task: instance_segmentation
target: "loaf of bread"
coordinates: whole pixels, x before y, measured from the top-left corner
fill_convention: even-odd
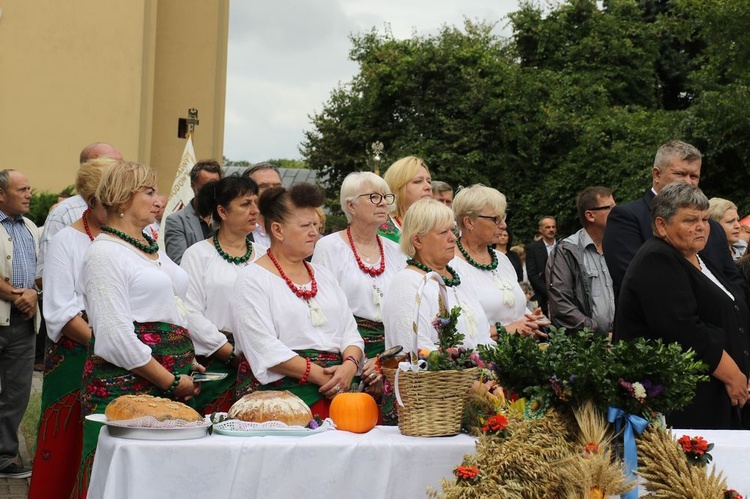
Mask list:
[[[147,416],[152,416],[160,421],[173,420],[181,419],[190,422],[196,422],[204,419],[197,411],[182,403],[173,400],[145,395],[124,395],[117,398],[108,404],[105,410],[105,416],[111,421],[129,420]]]
[[[307,426],[313,418],[310,408],[297,396],[287,391],[272,391],[257,391],[244,396],[232,405],[228,413],[228,417],[244,421],[261,423],[271,421],[278,421],[291,426]]]

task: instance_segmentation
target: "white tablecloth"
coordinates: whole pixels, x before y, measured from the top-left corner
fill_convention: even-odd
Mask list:
[[[425,497],[428,484],[440,490],[441,477],[451,478],[453,468],[462,462],[463,454],[475,452],[475,439],[463,434],[452,437],[424,438],[402,436],[396,427],[378,427],[362,435],[341,431],[330,431],[305,437],[231,437],[214,434],[200,439],[177,441],[129,440],[110,436],[106,428],[101,429],[89,490],[89,498],[125,499],[168,498],[291,498],[300,497],[353,498],[412,498]]]

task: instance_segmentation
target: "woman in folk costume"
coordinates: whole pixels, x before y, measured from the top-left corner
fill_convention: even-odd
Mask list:
[[[83,415],[103,413],[108,403],[119,396],[127,394],[145,394],[187,401],[199,391],[188,374],[194,359],[194,350],[186,328],[187,322],[178,308],[189,284],[187,274],[159,249],[155,241],[142,230],[154,221],[153,208],[157,198],[155,172],[149,167],[133,162],[119,161],[104,170],[95,196],[107,211],[107,222],[85,255],[81,276],[85,305],[93,332],[83,373],[83,386],[81,394]],[[74,492],[74,496],[85,497],[100,426],[97,422],[85,421],[82,457]]]
[[[45,365],[42,391],[41,416],[29,494],[29,498],[69,498],[73,488],[81,456],[82,426],[80,395],[81,379],[91,332],[84,306],[82,291],[79,285],[84,256],[106,219],[106,209],[94,198],[103,169],[118,160],[104,157],[87,161],[79,168],[76,180],[76,190],[88,205],[81,218],[55,235],[50,243],[44,268],[43,279],[46,291],[43,303],[47,334],[45,353]]]
[[[384,329],[382,319],[382,305],[384,293],[393,278],[405,265],[406,257],[395,243],[378,235],[378,227],[386,221],[396,201],[384,179],[370,172],[358,172],[347,175],[341,187],[340,198],[341,208],[350,223],[347,229],[324,237],[316,244],[312,262],[322,266],[331,272],[340,284],[348,299],[348,304],[355,316],[359,332],[365,343],[366,358],[373,359],[385,350]],[[367,362],[362,378],[367,392],[380,399],[383,389],[383,377],[374,368],[374,362]],[[392,412],[392,408],[384,407],[385,413]]]
[[[396,197],[396,208],[395,213],[391,214],[386,221],[379,229],[379,234],[397,243],[399,242],[403,219],[410,206],[419,199],[432,198],[431,176],[426,163],[420,158],[412,156],[407,156],[396,161],[388,168],[383,177],[392,192]]]
[[[461,275],[463,282],[474,290],[490,323],[495,325],[496,329],[503,327],[508,333],[544,337],[539,328],[550,324],[538,309],[531,312],[526,308],[526,297],[517,280],[517,273],[510,261],[503,253],[492,248],[500,239],[507,226],[505,222],[507,202],[505,196],[496,189],[477,184],[458,192],[454,199],[453,206],[456,221],[461,235],[456,241],[455,256],[450,264]]]
[[[246,359],[240,365],[238,379],[239,394],[265,389],[290,391],[304,400],[314,413],[323,418],[328,416],[330,401],[337,395],[348,390],[362,363],[364,345],[346,297],[337,280],[327,269],[307,262],[319,237],[319,217],[315,210],[325,202],[323,194],[315,185],[298,184],[287,190],[282,187],[268,189],[260,197],[259,208],[272,243],[265,256],[240,271],[231,303],[233,329],[236,343]]]
[[[248,235],[255,229],[258,213],[258,187],[250,178],[233,175],[205,185],[198,194],[198,211],[201,215],[210,216],[215,229],[213,237],[190,246],[183,255],[180,265],[189,275],[189,283],[185,304],[188,311],[189,328],[199,362],[210,372],[227,373],[226,379],[203,384],[200,394],[195,397],[196,408],[200,413],[227,412],[235,400],[235,386],[241,354],[235,350],[234,336],[231,332],[231,317],[229,305],[236,279],[241,269],[249,265],[265,254],[266,248],[251,241]]]

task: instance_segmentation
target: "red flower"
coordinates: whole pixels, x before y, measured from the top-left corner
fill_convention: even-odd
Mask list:
[[[161,343],[162,338],[159,334],[151,333],[146,333],[142,335],[143,343],[150,345],[155,345]]]
[[[497,414],[490,417],[483,427],[483,430],[485,433],[490,432],[495,432],[495,433],[503,431],[507,428],[508,422],[507,418],[501,414]]]
[[[743,496],[739,494],[736,490],[732,489],[729,489],[725,491],[724,496],[725,499],[743,499]]]
[[[475,466],[468,467],[464,466],[458,466],[454,469],[454,473],[458,480],[472,481],[476,479],[480,473],[479,467]]]
[[[598,452],[599,447],[597,443],[593,442],[588,442],[584,447],[584,456],[588,457],[589,456],[593,454],[597,454]]]
[[[250,372],[250,368],[249,364],[247,360],[242,360],[238,367],[238,372],[241,374],[247,374]]]
[[[684,452],[691,452],[692,450],[692,446],[689,435],[684,435],[678,439],[678,443],[682,446]]]
[[[84,366],[83,375],[84,377],[90,375],[94,368],[93,363],[89,358],[85,362]]]
[[[162,357],[161,362],[160,362],[165,369],[171,372],[171,370],[172,372],[174,367],[175,361],[174,357],[168,356],[164,357]]]

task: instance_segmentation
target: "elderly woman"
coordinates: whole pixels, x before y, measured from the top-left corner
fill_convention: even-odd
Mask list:
[[[412,324],[417,306],[419,306],[418,340],[418,349],[435,350],[438,339],[437,332],[432,324],[441,309],[447,314],[455,306],[461,307],[457,330],[465,335],[463,345],[472,348],[480,344],[495,344],[490,335],[495,333],[495,327],[491,327],[474,291],[470,286],[462,283],[462,276],[448,264],[454,256],[456,238],[453,232],[453,213],[446,205],[432,199],[426,199],[415,202],[405,215],[400,244],[402,251],[409,256],[406,267],[396,275],[386,293],[383,309],[386,348],[399,344],[411,351],[414,343],[414,333]],[[423,297],[419,305],[416,300],[417,291],[426,274],[432,271],[438,272],[447,288],[448,303],[441,304],[439,298],[439,284],[431,279],[425,287]]]
[[[371,172],[350,173],[342,184],[340,194],[341,208],[349,223],[347,229],[324,237],[317,243],[312,262],[322,266],[331,272],[340,284],[348,299],[348,303],[355,316],[359,332],[365,343],[365,356],[371,359],[384,351],[384,329],[382,321],[382,307],[383,295],[393,278],[405,265],[405,257],[395,243],[378,235],[378,227],[386,221],[396,199],[384,180]],[[366,390],[378,398],[380,387],[381,376],[371,369],[372,363],[368,363],[363,378]]]
[[[204,383],[200,394],[195,398],[196,409],[205,414],[228,411],[235,400],[235,387],[239,360],[234,347],[229,304],[236,279],[241,269],[249,265],[265,254],[266,248],[250,241],[248,235],[254,230],[258,215],[257,198],[258,188],[254,181],[247,177],[233,175],[207,184],[198,194],[198,214],[211,217],[214,233],[212,238],[194,244],[185,251],[180,265],[189,275],[189,283],[185,304],[188,311],[189,328],[198,360],[210,372],[226,373],[227,377],[223,380]]]
[[[479,184],[460,190],[454,199],[453,208],[461,236],[456,242],[455,257],[450,264],[461,274],[464,283],[475,290],[487,318],[498,330],[502,327],[510,333],[517,333],[527,336],[545,336],[538,328],[550,324],[543,316],[540,310],[530,313],[526,306],[526,297],[518,282],[516,271],[506,255],[492,248],[501,238],[507,227],[505,223],[506,199],[504,195],[495,189]]]
[[[81,273],[81,280],[86,308],[93,333],[83,373],[82,406],[84,415],[103,412],[110,401],[123,394],[147,394],[187,401],[198,392],[188,373],[194,358],[193,346],[186,328],[186,321],[178,310],[178,302],[185,294],[188,284],[187,274],[159,249],[155,241],[142,230],[154,221],[153,206],[156,199],[156,176],[152,168],[133,162],[119,161],[104,170],[95,197],[107,212],[107,224],[101,226],[102,233],[95,239],[85,256]],[[85,493],[100,425],[86,420],[84,424],[83,456],[75,493]]]
[[[80,219],[55,234],[48,249],[43,275],[46,291],[43,307],[48,337],[45,352],[45,366],[42,393],[42,410],[32,478],[29,493],[29,498],[69,497],[73,489],[81,453],[82,432],[80,395],[81,379],[91,332],[84,310],[84,300],[79,284],[80,273],[86,251],[100,232],[100,226],[106,222],[106,211],[94,197],[103,169],[118,160],[102,157],[85,162],[78,170],[75,184],[77,192],[88,205]]]
[[[396,198],[396,210],[378,230],[381,235],[397,243],[399,242],[400,234],[402,227],[402,220],[410,206],[419,199],[432,198],[431,176],[426,163],[420,158],[412,156],[407,156],[393,163],[385,173],[383,178]]]
[[[673,182],[662,189],[652,202],[652,219],[654,238],[644,243],[629,266],[620,292],[614,332],[614,340],[629,340],[642,337],[680,343],[685,349],[692,348],[699,359],[709,365],[710,381],[699,383],[693,402],[682,411],[666,415],[668,425],[679,428],[726,429],[740,428],[738,407],[743,407],[748,397],[748,371],[749,367],[747,329],[747,307],[721,272],[702,259],[698,253],[705,247],[709,230],[708,217],[709,201],[698,188],[682,182]]]
[[[315,414],[327,418],[330,400],[340,393],[348,390],[362,363],[364,345],[346,297],[337,280],[327,269],[307,262],[319,237],[317,207],[324,203],[324,195],[318,188],[309,184],[298,184],[287,190],[282,187],[270,188],[260,196],[259,207],[271,245],[264,256],[239,272],[230,305],[235,341],[246,358],[239,367],[238,394],[265,389],[290,391],[304,400]]]
[[[738,262],[745,252],[747,247],[747,243],[741,239],[741,228],[737,208],[735,204],[728,200],[714,197],[709,200],[709,214],[710,218],[719,223],[725,231],[726,237],[729,245],[729,249],[734,261]]]

